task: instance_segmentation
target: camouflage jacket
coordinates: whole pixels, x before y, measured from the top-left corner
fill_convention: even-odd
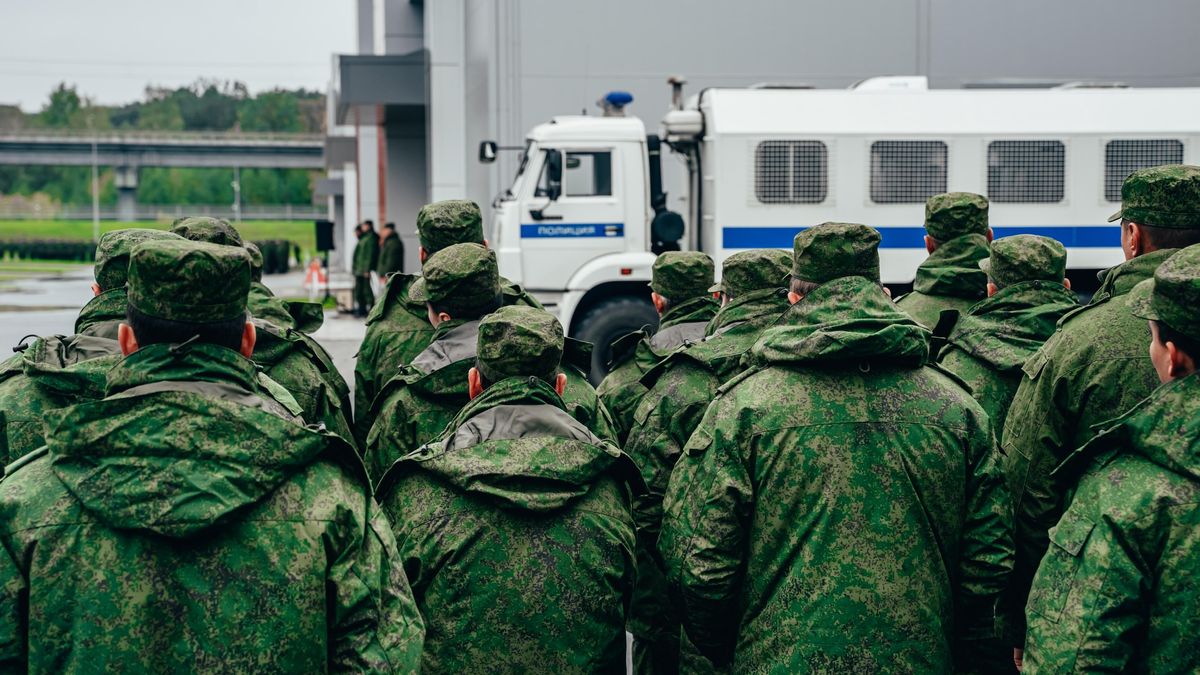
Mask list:
[[[378,488],[381,506],[391,516],[405,569],[427,629],[421,668],[425,673],[570,673],[625,672],[625,615],[634,578],[634,531],[629,502],[629,483],[637,479],[635,467],[616,447],[598,438],[563,410],[563,402],[546,383],[512,377],[492,385],[457,415],[447,436],[404,457],[389,470]]]
[[[1025,363],[1055,331],[1058,320],[1065,314],[1079,306],[1076,295],[1060,283],[1033,281],[1004,288],[992,297],[973,306],[967,314],[958,319],[937,356],[940,365],[956,375],[967,384],[973,396],[987,412],[995,430],[1002,431],[1009,406],[1023,375],[1021,369]]]
[[[356,355],[355,372],[354,409],[356,417],[356,433],[361,446],[365,445],[367,434],[373,422],[370,413],[375,399],[388,381],[399,374],[401,366],[407,365],[431,343],[435,331],[429,322],[425,303],[408,300],[408,290],[418,275],[394,274],[388,280],[381,297],[375,304],[366,320],[366,332]],[[501,277],[502,301],[505,305],[521,304],[541,308],[540,304],[519,286]]]
[[[712,323],[713,335],[672,354],[648,372],[641,382],[649,389],[636,411],[634,426],[625,449],[640,469],[649,491],[635,501],[635,514],[638,524],[638,581],[631,610],[629,631],[640,638],[660,639],[665,631],[675,634],[679,628],[678,617],[669,605],[661,559],[656,550],[662,515],[662,499],[673,469],[687,440],[696,427],[720,385],[740,370],[740,360],[764,329],[774,324],[788,307],[786,291],[781,289],[754,292],[738,297],[722,308]]]
[[[1127,305],[1127,293],[1139,282],[1151,277],[1155,269],[1175,251],[1165,250],[1138,257],[1110,270],[1090,304],[1062,317],[1054,335],[1025,363],[1023,378],[1014,397],[1004,427],[1002,446],[1014,503],[1016,557],[1009,608],[1013,619],[1013,644],[1020,644],[1023,631],[1023,611],[1032,578],[1048,546],[1047,532],[1061,517],[1070,486],[1052,478],[1051,471],[1072,451],[1082,446],[1094,433],[1092,427],[1125,413],[1158,387],[1158,378],[1148,355],[1149,328],[1146,321],[1132,316]]]
[[[85,335],[116,340],[119,324],[126,320],[127,299],[125,286],[103,292],[93,298],[81,309],[74,326],[75,333]]]
[[[43,445],[45,441],[45,421],[48,411],[86,401],[103,398],[106,373],[121,359],[120,347],[115,340],[83,335],[41,337],[32,342],[20,353],[0,364],[0,466],[11,462]]]
[[[957,237],[941,244],[918,268],[912,292],[900,298],[896,303],[919,323],[931,329],[936,325],[941,311],[948,309],[956,309],[965,314],[973,304],[987,297],[987,276],[978,266],[979,261],[989,256],[988,242],[984,236],[977,233]]]
[[[618,441],[624,445],[632,428],[634,412],[646,391],[639,381],[646,372],[673,351],[688,342],[698,341],[703,338],[710,320],[716,315],[719,306],[711,297],[697,298],[670,309],[662,316],[657,331],[652,335],[643,330],[618,338],[612,345],[612,368],[596,390],[616,425]]]
[[[315,340],[298,330],[282,329],[266,321],[255,319],[257,338],[253,358],[268,377],[281,385],[296,398],[305,422],[313,424],[323,423],[326,428],[354,445],[348,387],[337,370],[331,358]]]
[[[451,320],[440,325],[431,344],[386,385],[377,400],[371,416],[376,420],[369,433],[365,456],[370,475],[377,480],[396,459],[439,437],[469,400],[467,385],[468,372],[476,363],[479,321]],[[562,371],[567,374],[568,384],[564,394],[566,409],[597,436],[609,442],[616,442],[612,422],[582,370],[568,362],[571,357],[565,353]],[[578,361],[590,364],[590,351],[585,356],[580,349],[575,357]],[[567,338],[568,350],[583,344]]]
[[[359,276],[369,274],[375,270],[378,262],[379,252],[379,242],[377,234],[373,232],[368,232],[360,234],[354,250],[352,260],[352,275]]]
[[[273,292],[261,282],[251,282],[247,302],[247,309],[253,317],[269,322],[282,329],[295,329],[297,326],[289,308],[289,303],[275,296]]]
[[[765,331],[752,350],[753,367],[722,386],[676,465],[666,495],[660,547],[692,641],[718,665],[730,661],[736,672],[948,672],[955,665],[1008,662],[1011,655],[999,644],[996,608],[1012,563],[1009,503],[987,415],[951,377],[926,365],[930,335],[896,308],[875,283],[857,276],[826,283],[789,309],[780,326]]]
[[[166,345],[147,346],[124,360],[108,374],[107,397],[48,414],[48,448],[23,457],[0,483],[0,671],[85,672],[100,668],[123,672],[374,672],[413,671],[418,663],[423,629],[385,518],[373,502],[361,462],[342,440],[280,418],[278,406],[255,393],[255,365],[231,350],[199,343],[174,352]]]
[[[1200,375],[1194,374],[1165,385],[1073,455],[1055,473],[1083,474],[1069,507],[1049,535],[1051,546],[1038,569],[1028,602],[1029,629],[1025,657],[1025,672],[1200,672],[1200,653],[1195,642],[1200,630],[1200,603],[1195,584],[1200,572]]]
[[[398,234],[394,233],[382,238],[377,269],[380,276],[385,276],[402,271],[404,264],[404,248]]]

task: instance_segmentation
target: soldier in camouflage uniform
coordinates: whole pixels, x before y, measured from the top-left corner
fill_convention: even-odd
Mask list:
[[[394,223],[389,222],[384,225],[380,238],[380,251],[378,267],[378,273],[383,280],[395,273],[403,271],[404,263],[404,245],[397,232]]]
[[[428,321],[426,303],[408,298],[409,289],[421,275],[396,273],[388,279],[380,300],[367,318],[365,335],[356,355],[354,403],[356,418],[356,432],[361,444],[365,444],[367,434],[373,422],[369,414],[373,402],[386,383],[398,374],[400,367],[408,364],[429,345],[433,338],[434,329]],[[471,243],[487,246],[483,235],[482,218],[478,205],[469,200],[446,200],[425,205],[417,215],[416,224],[420,245],[418,253],[422,265],[437,252],[454,244]],[[515,283],[501,277],[503,305],[521,304],[541,308],[540,304]]]
[[[504,307],[479,322],[476,366],[468,372],[471,401],[455,418],[442,438],[398,460],[383,478],[378,491],[381,504],[393,521],[402,560],[427,629],[422,673],[624,673],[625,655],[625,617],[634,578],[634,527],[630,510],[631,485],[638,484],[636,467],[617,447],[599,438],[565,411],[562,393],[571,386],[559,370],[564,334],[556,319],[544,311],[526,307]]]
[[[752,367],[723,385],[683,452],[667,488],[660,546],[670,582],[679,596],[689,639],[717,665],[731,664],[735,672],[940,672],[1006,662],[995,609],[1007,580],[1012,558],[1009,503],[988,417],[953,378],[927,365],[929,333],[896,308],[879,283],[878,232],[863,225],[828,223],[801,232],[795,239],[789,310],[779,326],[765,331],[750,352]]]
[[[372,222],[368,220],[359,225],[357,232],[358,240],[353,253],[352,264],[352,273],[354,277],[354,316],[365,316],[371,311],[376,299],[371,286],[371,275],[376,270],[379,254],[379,241]]]
[[[638,526],[638,579],[628,628],[634,637],[633,650],[635,670],[640,673],[673,673],[679,670],[680,619],[669,605],[657,542],[662,516],[662,501],[673,467],[720,385],[740,370],[740,360],[764,329],[774,324],[789,306],[786,285],[791,266],[791,254],[778,249],[756,249],[737,253],[724,260],[721,282],[709,290],[722,293],[722,307],[709,326],[710,335],[671,354],[648,372],[641,382],[648,390],[638,407],[626,450],[640,468],[649,492],[634,502]]]
[[[377,479],[397,459],[439,436],[469,399],[466,376],[477,357],[476,347],[481,319],[501,306],[501,289],[495,253],[479,244],[453,244],[426,261],[422,275],[408,290],[408,299],[426,301],[429,321],[436,326],[433,341],[392,379],[377,398],[371,417],[376,420],[368,436],[366,459],[370,474]],[[563,371],[570,385],[565,396],[566,410],[598,436],[607,441],[614,440],[611,421],[593,389],[579,369],[564,362]]]
[[[150,229],[125,229],[106,233],[99,240],[96,253],[94,297],[81,311],[76,321],[76,334],[71,336],[49,336],[38,338],[0,365],[0,467],[43,445],[45,437],[44,420],[47,411],[103,396],[105,374],[122,358],[116,338],[119,324],[124,320],[126,307],[126,273],[130,251],[139,243],[153,239],[179,239],[178,235]]]
[[[48,414],[48,447],[23,457],[0,484],[0,671],[83,672],[104,669],[119,672],[409,672],[417,667],[423,629],[386,520],[372,500],[365,472],[353,450],[338,437],[295,424],[280,407],[254,391],[255,365],[247,358],[254,348],[255,330],[245,321],[250,259],[243,249],[188,241],[149,241],[132,251],[129,268],[129,323],[120,327],[119,341],[126,358],[108,374],[107,397]]]
[[[1127,262],[1108,270],[1090,304],[1063,317],[1055,333],[1023,367],[1024,375],[1005,421],[1002,446],[1014,499],[1017,560],[1013,576],[1010,610],[1014,620],[1013,645],[1019,647],[1023,641],[1023,612],[1033,575],[1048,546],[1047,532],[1062,515],[1070,485],[1051,475],[1052,469],[1093,436],[1093,426],[1124,414],[1153,391],[1159,382],[1145,348],[1146,323],[1129,314],[1128,293],[1136,284],[1151,277],[1155,269],[1177,249],[1200,241],[1200,166],[1168,165],[1134,171],[1122,186],[1122,210],[1112,217],[1121,219],[1122,245]]]
[[[918,268],[912,292],[900,298],[896,303],[919,323],[932,330],[944,309],[956,309],[965,314],[972,305],[986,297],[986,276],[978,267],[979,261],[988,257],[988,245],[993,235],[988,223],[989,200],[980,195],[967,192],[952,192],[932,196],[927,200],[925,213],[926,247],[930,255]]]
[[[651,299],[660,316],[659,326],[652,335],[644,330],[625,335],[612,343],[612,359],[610,371],[597,389],[616,425],[619,442],[624,445],[632,427],[634,413],[646,390],[638,381],[646,372],[673,351],[688,342],[702,339],[710,321],[719,308],[710,291],[714,278],[714,263],[708,255],[698,252],[666,252],[659,255],[652,266]]]
[[[323,319],[323,309],[313,303],[286,303],[277,299],[262,283],[262,258],[253,244],[246,244],[235,228],[223,219],[207,217],[188,217],[177,221],[171,230],[189,240],[246,249],[251,259],[251,284],[247,302],[258,336],[254,359],[270,379],[284,387],[299,403],[304,420],[309,423],[319,423],[355,445],[349,387],[335,367],[332,357],[300,327],[315,330]],[[277,323],[269,317],[285,320],[284,324]]]
[[[1022,366],[1054,331],[1059,318],[1079,305],[1065,278],[1067,252],[1061,243],[1049,238],[1033,235],[1017,235],[993,241],[989,256],[978,264],[988,276],[988,299],[976,304],[963,316],[939,322],[938,331],[948,331],[944,345],[936,357],[941,366],[961,378],[990,417],[994,429],[1002,431],[1009,406],[1023,376]]]
[[[1149,321],[1150,359],[1163,386],[1066,459],[1055,474],[1081,475],[1068,509],[1050,533],[1051,547],[1038,568],[1029,600],[1025,672],[1199,672],[1200,599],[1195,590],[1200,571],[1200,377],[1195,372],[1200,359],[1200,244],[1179,251],[1158,267],[1152,278],[1136,285],[1127,304],[1134,316]]]

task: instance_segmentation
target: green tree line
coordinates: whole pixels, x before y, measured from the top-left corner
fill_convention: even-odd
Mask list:
[[[274,90],[251,95],[243,83],[200,80],[190,86],[175,88],[147,87],[143,100],[119,106],[101,106],[80,95],[75,86],[61,83],[50,94],[47,102],[38,113],[20,114],[14,123],[17,128],[40,129],[244,132],[319,133],[323,127],[324,96],[318,92],[303,90]],[[147,204],[230,204],[234,197],[232,168],[142,168],[139,176],[138,201]],[[91,167],[21,166],[0,166],[0,196],[42,194],[62,204],[82,204],[91,202]],[[245,169],[240,172],[242,202],[246,204],[311,204],[314,172],[301,169]],[[111,205],[117,200],[111,168],[105,167],[101,175],[100,202]]]

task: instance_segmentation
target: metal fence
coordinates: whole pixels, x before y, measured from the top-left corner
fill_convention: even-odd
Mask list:
[[[236,220],[238,215],[231,205],[157,205],[137,204],[133,220],[142,221],[154,221],[171,220],[184,216],[210,216]],[[38,205],[0,205],[0,219],[19,220],[91,220],[92,210],[91,205],[65,205],[45,207]],[[282,204],[278,205],[243,205],[240,210],[240,218],[246,220],[309,220],[328,219],[328,208],[323,206]],[[100,220],[120,220],[117,206],[104,206],[99,209]]]

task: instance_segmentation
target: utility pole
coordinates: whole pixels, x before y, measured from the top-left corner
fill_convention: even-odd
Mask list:
[[[92,203],[93,237],[93,243],[98,243],[100,235],[98,172],[98,159],[97,142],[95,136],[93,135],[91,147],[91,162],[92,177],[91,181]]]
[[[240,194],[240,167],[236,166],[234,168],[234,179],[231,184],[234,192],[234,197],[233,210],[236,223],[240,225],[241,221]]]

